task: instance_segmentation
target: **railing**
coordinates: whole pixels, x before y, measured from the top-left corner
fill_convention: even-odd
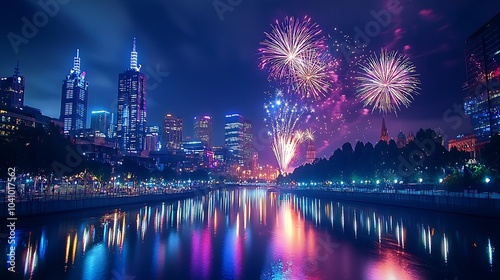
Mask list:
[[[310,189],[290,189],[283,188],[280,190],[308,196],[362,202],[396,206],[400,206],[424,209],[485,216],[494,217],[500,217],[500,199],[497,198],[497,194],[493,194],[483,193],[479,194],[475,193],[444,193],[436,194],[435,191],[407,192],[385,192],[349,191],[342,191]]]
[[[205,193],[208,188],[192,188],[180,191],[175,189],[141,190],[130,192],[108,192],[104,193],[96,192],[50,193],[38,193],[16,194],[15,205],[15,211],[17,216],[34,215],[62,212],[101,207],[118,207],[128,204],[137,204],[147,202],[186,198]],[[0,217],[8,216],[8,198],[5,196],[0,199]]]

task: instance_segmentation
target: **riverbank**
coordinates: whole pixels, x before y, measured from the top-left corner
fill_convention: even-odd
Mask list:
[[[285,193],[292,193],[301,196],[320,198],[328,198],[334,200],[350,201],[373,204],[378,204],[402,207],[413,208],[469,215],[500,218],[500,199],[470,197],[450,196],[424,195],[392,193],[376,193],[354,192],[331,191],[321,190],[303,190],[279,188],[280,192]]]
[[[206,188],[190,190],[178,193],[162,193],[131,195],[107,195],[103,196],[97,195],[90,195],[70,197],[58,196],[40,196],[35,199],[15,200],[14,215],[9,214],[9,200],[0,201],[0,218],[12,216],[19,217],[34,216],[63,213],[101,208],[118,207],[130,205],[179,200],[198,196],[206,194],[213,190],[230,187],[232,186],[219,185]]]

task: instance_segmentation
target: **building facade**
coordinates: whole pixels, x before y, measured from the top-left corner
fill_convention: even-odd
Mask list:
[[[466,114],[470,115],[474,134],[478,142],[488,141],[492,135],[500,132],[500,86],[498,86],[500,82],[500,12],[467,39],[465,43],[466,81],[464,88],[466,92],[466,96],[464,102],[464,107]]]
[[[252,143],[253,138],[252,127],[252,123],[239,114],[230,114],[225,116],[225,144],[232,156],[233,163],[235,163],[239,166],[244,167],[244,169],[252,169],[252,162],[254,154],[254,151]]]
[[[458,151],[467,152],[472,159],[475,159],[477,155],[478,151],[478,147],[476,143],[476,136],[472,134],[473,135],[461,135],[454,139],[450,139],[448,142],[448,151],[449,151],[455,147]]]
[[[97,132],[104,137],[108,138],[112,138],[112,134],[111,125],[112,121],[110,112],[109,112],[102,110],[100,111],[92,111],[91,114],[91,124],[90,128],[95,131]]]
[[[62,90],[61,106],[60,113],[60,118],[63,123],[63,130],[66,135],[73,131],[87,128],[86,127],[88,98],[88,83],[85,78],[86,74],[85,72],[81,71],[80,64],[79,50],[77,49],[76,57],[74,57],[74,62],[73,67],[70,72],[63,81]]]
[[[0,106],[0,139],[8,140],[19,130],[21,126],[30,127],[41,127],[45,128],[52,124],[56,125],[62,128],[62,124],[59,119],[55,119],[48,116],[43,115],[40,109],[25,106],[18,108],[12,107]]]
[[[133,49],[131,53],[130,64],[130,68],[124,72],[119,74],[117,120],[117,128],[116,132],[119,149],[121,155],[140,155],[144,148],[144,144],[146,132],[146,116],[147,118],[146,97],[147,83],[146,76],[140,72],[140,66],[137,62],[137,55],[135,39],[134,37]]]
[[[148,126],[146,130],[145,145],[145,151],[150,152],[155,151],[159,151],[161,146],[160,141],[160,127],[158,126]]]
[[[202,141],[206,143],[207,147],[210,148],[212,147],[212,118],[209,116],[199,116],[194,118],[194,140]]]
[[[164,118],[162,133],[162,147],[167,149],[174,150],[180,150],[183,139],[183,119],[172,115],[173,114],[166,114]]]
[[[0,106],[16,108],[20,108],[24,106],[25,77],[21,76],[19,69],[19,65],[17,65],[14,71],[14,75],[11,77],[0,77]]]

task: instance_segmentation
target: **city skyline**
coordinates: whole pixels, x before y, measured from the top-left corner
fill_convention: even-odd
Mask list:
[[[245,2],[223,14],[223,21],[210,2],[206,6],[181,3],[158,5],[157,10],[128,3],[121,5],[113,3],[98,3],[93,23],[82,17],[90,11],[87,5],[75,2],[60,5],[58,13],[49,19],[46,25],[37,29],[37,34],[26,43],[17,45],[17,54],[8,38],[2,41],[0,47],[5,56],[0,65],[2,76],[9,76],[19,59],[22,74],[27,79],[25,104],[43,109],[44,114],[57,117],[54,109],[60,101],[60,95],[53,89],[59,87],[60,76],[69,68],[67,56],[74,56],[75,49],[81,49],[90,86],[88,111],[99,110],[115,111],[116,77],[126,67],[132,38],[137,37],[142,64],[141,72],[148,76],[148,125],[162,125],[164,114],[169,112],[186,120],[198,115],[209,115],[213,117],[213,145],[222,145],[224,136],[224,115],[238,112],[253,121],[255,133],[259,133],[264,127],[262,106],[266,91],[271,90],[265,76],[258,68],[257,50],[272,22],[289,14],[299,16],[308,15],[321,25],[325,34],[335,36],[334,27],[353,37],[360,31],[366,36],[366,26],[378,18],[392,1],[377,1],[360,8],[354,4],[339,4],[329,11],[334,14],[327,17],[325,5],[296,6],[293,0],[286,5],[279,1],[265,4],[268,9],[259,16],[254,15],[257,4]],[[495,15],[496,11],[488,8],[494,1],[471,2],[455,4],[451,7],[441,3],[397,1],[402,11],[398,14],[392,14],[388,25],[379,24],[380,32],[375,36],[369,36],[368,51],[377,51],[382,46],[402,51],[413,60],[422,80],[422,89],[410,108],[386,117],[390,138],[396,138],[397,132],[423,128],[442,129],[449,140],[459,134],[472,132],[469,119],[462,119],[457,129],[450,117],[460,117],[454,106],[461,103],[465,94],[461,88],[465,80],[464,51],[466,38]],[[342,113],[356,116],[333,125],[338,128],[332,135],[318,135],[318,156],[328,156],[344,142],[376,142],[380,132],[381,114],[362,111],[363,105],[355,102]],[[8,23],[2,27],[3,34],[22,33],[23,17],[32,20],[31,16],[42,9],[38,4],[15,3],[23,7],[8,16]],[[209,38],[183,19],[192,18],[195,14],[210,24],[200,30],[210,34]],[[75,34],[67,34],[64,44],[55,44],[54,34],[70,26],[76,30]],[[146,14],[154,18],[166,13],[170,17],[161,28],[145,18]],[[118,16],[115,22],[108,22],[100,8],[116,8]],[[169,6],[183,8],[177,17],[163,11]],[[185,135],[193,135],[191,124],[185,123]],[[38,71],[52,60],[51,67],[55,71]],[[142,22],[128,16],[132,11],[137,12]],[[39,56],[39,48],[47,48],[46,56]],[[471,14],[465,21],[460,17],[467,12]],[[436,40],[420,40],[425,35]],[[267,155],[267,147],[259,153]],[[88,44],[89,40],[94,40],[97,44]],[[107,27],[100,31],[99,24]],[[132,27],[126,33],[124,27]],[[275,162],[270,158],[265,162]]]

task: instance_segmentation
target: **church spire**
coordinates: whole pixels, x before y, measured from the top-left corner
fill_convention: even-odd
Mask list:
[[[382,126],[380,140],[387,142],[389,141],[388,131],[385,123],[385,117],[383,117],[382,124]]]

